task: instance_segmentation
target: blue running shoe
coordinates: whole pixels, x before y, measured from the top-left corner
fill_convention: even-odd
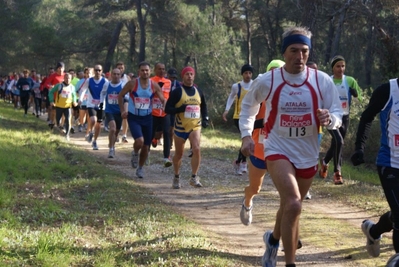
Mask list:
[[[265,267],[275,267],[277,262],[277,254],[279,246],[279,243],[273,246],[269,244],[269,239],[272,234],[272,231],[269,230],[268,232],[267,230],[263,237],[263,240],[266,246],[266,249],[264,254],[262,258],[262,266]]]

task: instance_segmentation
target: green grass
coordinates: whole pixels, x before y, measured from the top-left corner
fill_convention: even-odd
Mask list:
[[[204,232],[191,221],[177,214],[133,181],[127,179],[120,173],[106,169],[101,163],[88,157],[86,153],[63,142],[61,137],[50,134],[44,122],[33,117],[24,118],[21,111],[14,111],[9,104],[0,103],[0,160],[1,164],[0,175],[0,266],[169,266],[247,266],[246,262],[238,256],[227,253],[218,252],[211,242],[208,234]]]

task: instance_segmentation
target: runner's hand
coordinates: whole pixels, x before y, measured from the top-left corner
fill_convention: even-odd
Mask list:
[[[206,117],[202,119],[202,126],[203,128],[207,128],[209,125],[209,119],[210,118]]]
[[[243,138],[242,139],[241,151],[244,156],[247,157],[254,154],[254,141],[253,141],[251,136],[247,136]]]
[[[227,121],[227,117],[226,117],[229,111],[225,110],[223,114],[222,115],[224,121]]]
[[[187,106],[188,105],[184,104],[183,105],[177,108],[176,109],[176,113],[180,113],[185,112],[185,110]]]
[[[319,120],[321,126],[328,126],[331,122],[331,117],[328,109],[317,109],[317,116]]]

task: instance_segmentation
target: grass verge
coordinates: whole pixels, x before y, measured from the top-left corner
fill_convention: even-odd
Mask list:
[[[120,173],[105,168],[103,164],[90,157],[83,151],[73,147],[62,141],[61,137],[51,134],[44,123],[33,116],[24,118],[21,111],[14,111],[11,106],[5,103],[0,103],[0,161],[2,166],[0,170],[0,266],[234,266],[247,266],[245,260],[236,255],[217,251],[209,240],[208,235],[192,222],[175,213],[132,180],[128,180]]]

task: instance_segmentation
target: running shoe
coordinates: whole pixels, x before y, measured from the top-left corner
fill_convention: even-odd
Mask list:
[[[241,164],[236,162],[236,160],[233,161],[233,166],[236,174],[238,175],[242,175],[243,174],[241,168]]]
[[[51,131],[53,129],[54,125],[54,123],[49,123],[48,125]]]
[[[245,162],[241,162],[240,167],[241,174],[242,173],[247,173],[248,172],[247,167],[247,163]]]
[[[312,197],[309,191],[308,191],[306,195],[305,194],[305,199],[308,200],[310,200]]]
[[[181,187],[180,181],[180,177],[178,176],[177,178],[176,175],[173,179],[172,188],[175,189],[180,189]]]
[[[83,128],[82,125],[79,125],[78,127],[78,131],[81,132],[82,132]]]
[[[87,140],[90,144],[92,142],[94,134],[91,132],[90,132],[88,136],[88,140]]]
[[[74,127],[71,127],[70,131],[73,135],[75,132],[75,131]]]
[[[171,162],[170,158],[164,158],[164,167],[167,167],[165,168],[172,166],[172,162]]]
[[[152,147],[155,148],[157,147],[158,143],[156,139],[154,137],[151,142]]]
[[[334,184],[337,185],[342,185],[343,183],[343,179],[341,173],[338,171],[334,173]]]
[[[104,126],[104,130],[105,132],[109,132],[109,128],[106,126]]]
[[[96,141],[94,141],[93,140],[92,145],[93,150],[99,150],[98,146],[97,145]]]
[[[252,204],[249,208],[245,206],[244,202],[245,198],[244,199],[242,205],[240,214],[240,218],[242,223],[243,224],[247,226],[251,224],[252,220],[252,212],[253,206]]]
[[[324,159],[320,159],[320,165],[319,176],[324,179],[326,178],[328,174],[328,163],[327,165],[325,164],[324,163]]]
[[[267,230],[263,237],[263,240],[266,246],[266,249],[264,254],[262,258],[262,266],[265,267],[275,267],[277,262],[277,254],[279,246],[279,243],[273,246],[269,244],[269,240],[271,235],[272,235],[272,231],[269,230],[268,232]]]
[[[193,155],[192,149],[190,149],[190,154],[188,156],[190,159]]]
[[[108,159],[109,158],[114,158],[115,154],[115,150],[111,148],[112,149],[109,149]]]
[[[138,167],[140,168],[137,168],[136,172],[136,176],[139,178],[144,178],[144,172],[142,167]]]
[[[127,137],[125,136],[123,136],[122,139],[122,143],[128,143]]]
[[[200,179],[198,175],[193,176],[195,177],[191,177],[190,181],[190,185],[194,187],[202,187],[202,185],[199,180]]]
[[[70,136],[68,135],[65,136],[66,141],[70,142],[68,141],[70,141]]]
[[[368,220],[364,220],[362,223],[361,228],[363,232],[366,237],[366,249],[369,255],[373,257],[378,257],[380,254],[380,245],[381,235],[378,239],[374,239],[370,234],[370,230],[371,228],[374,224],[372,221]]]
[[[131,155],[132,155],[131,158],[131,164],[132,168],[137,168],[138,166],[138,161],[139,155],[137,154],[133,151]]]

